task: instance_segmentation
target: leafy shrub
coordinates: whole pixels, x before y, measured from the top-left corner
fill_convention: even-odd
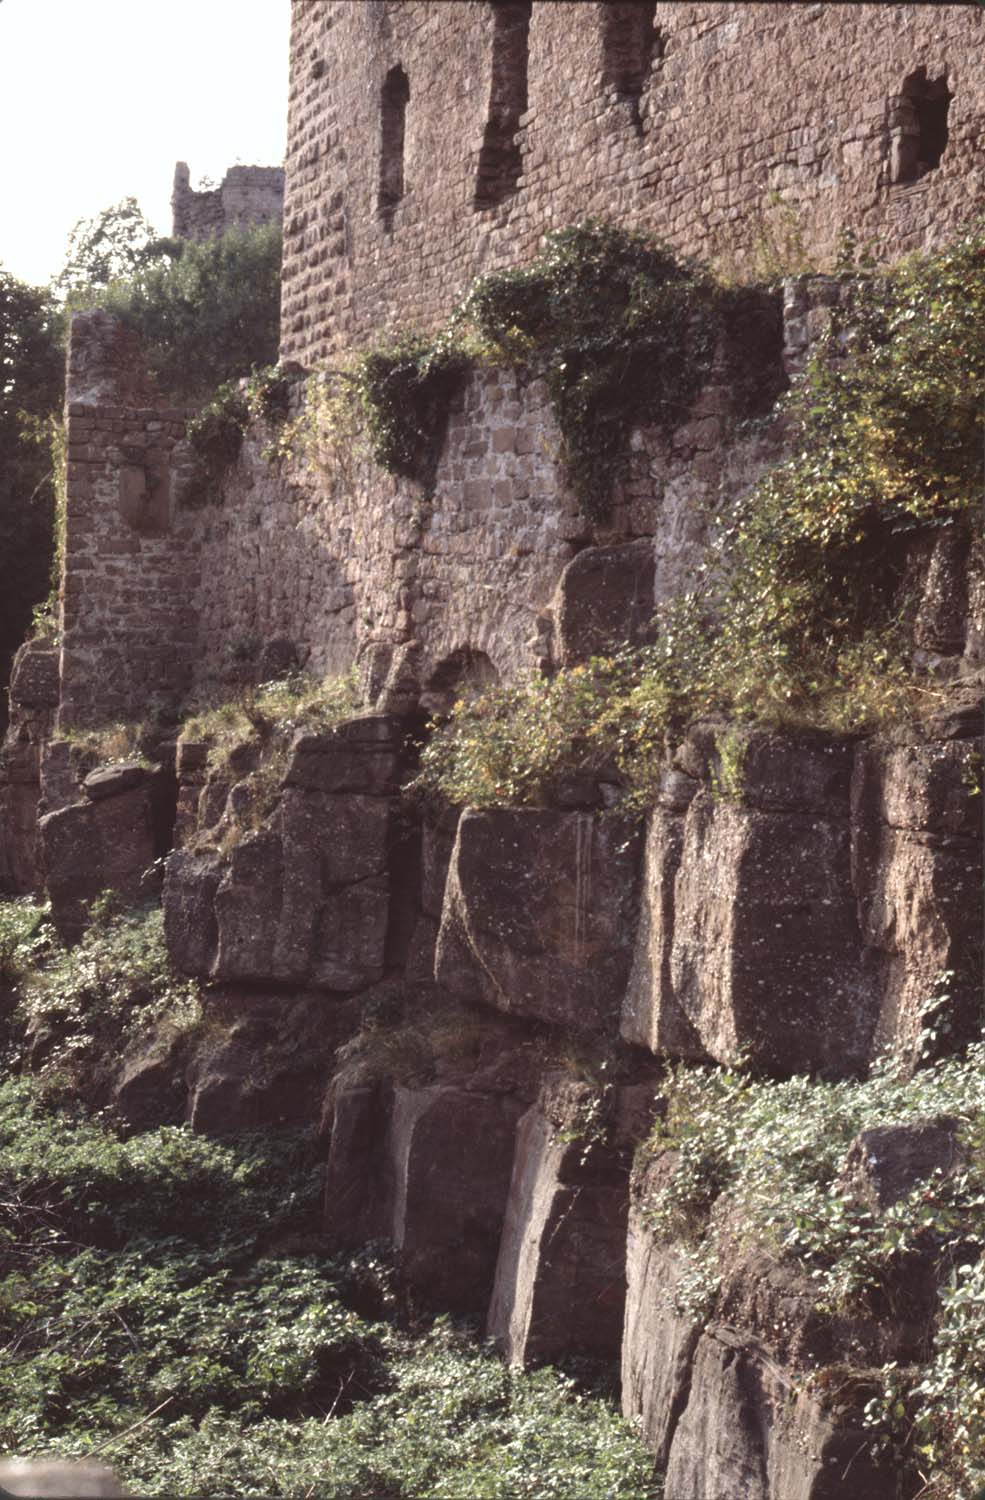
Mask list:
[[[50,589],[59,453],[51,439],[64,394],[64,361],[59,312],[48,290],[28,286],[0,268],[0,450],[5,455],[0,470],[0,554],[4,559],[4,587],[0,600],[0,668],[6,676],[5,660],[17,648],[30,624],[32,612]],[[5,703],[0,710],[0,722],[5,718]]]
[[[0,1084],[0,1338],[7,1354],[0,1375],[0,1443],[21,1454],[106,1452],[134,1492],[153,1494],[405,1497],[471,1494],[589,1496],[647,1500],[657,1494],[648,1457],[633,1430],[608,1407],[549,1370],[530,1376],[510,1370],[461,1331],[442,1323],[416,1337],[354,1309],[367,1301],[367,1278],[382,1287],[381,1306],[392,1300],[377,1260],[325,1256],[316,1235],[322,1150],[311,1134],[266,1133],[218,1143],[171,1128],[121,1141],[77,1110],[51,1109],[30,1083]]]
[[[395,474],[431,478],[450,399],[469,363],[465,355],[441,339],[432,344],[420,338],[406,337],[401,342],[371,350],[356,363],[354,374],[354,390],[366,414],[368,440],[376,461]]]
[[[600,657],[549,678],[533,677],[511,684],[489,688],[473,698],[460,700],[424,746],[417,786],[425,792],[438,792],[451,802],[479,806],[549,802],[555,778],[575,772],[601,772],[623,777],[644,794],[650,789],[663,749],[673,687],[644,669],[647,653],[626,650],[612,657]]]
[[[71,949],[64,948],[49,921],[48,906],[28,899],[0,904],[0,960],[3,978],[17,1003],[12,1020],[28,1031],[35,1059],[50,1078],[66,1081],[87,1097],[95,1097],[106,1082],[108,1072],[132,1041],[165,1022],[173,1031],[194,1028],[200,1017],[197,988],[173,974],[167,954],[159,908],[118,909],[111,894],[93,907],[92,920],[81,942]]]
[[[228,381],[220,385],[211,399],[188,424],[187,434],[189,442],[206,466],[210,477],[214,478],[238,457],[250,414],[250,406],[245,394],[240,390],[238,381]]]
[[[982,1262],[985,1245],[985,1044],[979,1042],[962,1057],[938,1062],[908,1078],[892,1064],[880,1065],[867,1082],[826,1083],[798,1076],[783,1082],[756,1079],[735,1070],[676,1067],[664,1087],[667,1115],[658,1123],[647,1149],[675,1151],[675,1169],[651,1195],[647,1210],[654,1232],[681,1245],[690,1265],[677,1296],[691,1310],[711,1308],[724,1272],[743,1247],[766,1246],[778,1258],[799,1264],[813,1279],[820,1305],[835,1310],[867,1304],[887,1319],[897,1316],[893,1299],[906,1269],[919,1262],[934,1268],[942,1286],[935,1353],[915,1382],[902,1380],[894,1365],[882,1372],[886,1395],[868,1404],[874,1443],[891,1441],[902,1414],[909,1413],[902,1438],[941,1472],[928,1493],[943,1500],[968,1500],[985,1433]],[[848,1146],[862,1128],[922,1121],[942,1116],[958,1117],[965,1164],[945,1179],[939,1173],[881,1212],[870,1211],[838,1188],[838,1176]]]
[[[703,1213],[711,1197],[726,1191],[751,1239],[807,1266],[816,1281],[820,1297],[836,1305],[882,1283],[891,1265],[914,1249],[930,1247],[942,1260],[982,1232],[981,1209],[985,1202],[985,1044],[977,1044],[963,1058],[950,1058],[907,1078],[893,1063],[879,1066],[868,1081],[827,1083],[799,1076],[780,1083],[725,1069],[675,1068],[665,1091],[667,1114],[658,1124],[650,1145],[679,1151],[679,1167],[649,1205],[651,1222],[658,1233],[703,1238],[709,1227]],[[902,1123],[953,1114],[962,1119],[969,1167],[928,1189],[926,1184],[879,1215],[851,1202],[834,1187],[846,1149],[860,1129],[884,1122]],[[782,1199],[775,1193],[778,1181],[785,1183]]]
[[[224,382],[249,375],[252,370],[273,365],[278,352],[281,240],[280,226],[264,225],[229,229],[224,235],[201,242],[169,242],[166,256],[138,256],[131,275],[102,284],[87,285],[70,293],[69,310],[101,305],[122,318],[140,334],[150,367],[162,391],[182,401],[202,400]]]

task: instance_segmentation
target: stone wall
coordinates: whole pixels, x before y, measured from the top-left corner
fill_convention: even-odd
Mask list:
[[[522,369],[474,368],[453,402],[431,485],[395,478],[376,467],[364,447],[322,445],[301,460],[270,458],[274,430],[257,421],[246,434],[239,459],[215,482],[191,484],[195,457],[184,440],[186,412],[163,405],[144,377],[135,340],[107,314],[93,311],[73,322],[69,371],[66,541],[62,594],[62,729],[144,716],[155,701],[236,690],[255,673],[267,642],[290,640],[298,660],[319,675],[362,663],[376,694],[412,652],[414,688],[437,703],[467,674],[501,678],[583,657],[631,634],[650,617],[654,602],[689,585],[715,511],[730,504],[780,452],[783,436],[773,427],[746,433],[724,364],[716,364],[686,421],[672,433],[648,429],[634,434],[629,475],[617,488],[606,525],[586,521],[564,480],[558,432],[544,382]],[[774,388],[782,383],[780,298],[761,306]],[[801,340],[815,296],[809,289],[791,303],[791,335]]]
[[[66,399],[67,453],[64,550],[60,606],[61,640],[59,728],[64,729],[101,724],[146,713],[156,697],[179,698],[190,684],[195,645],[192,602],[198,567],[192,527],[174,507],[173,450],[185,431],[186,411],[163,405],[146,378],[138,342],[113,315],[96,310],[74,316],[70,340]]]
[[[227,229],[237,226],[280,222],[283,214],[284,168],[236,165],[228,169],[218,188],[196,191],[191,188],[189,166],[179,161],[175,168],[172,201],[172,236],[179,238],[203,240],[225,233]]]
[[[845,228],[887,256],[944,243],[980,207],[985,169],[980,142],[985,111],[985,18],[978,7],[921,5],[586,3],[485,4],[483,0],[381,0],[375,4],[293,1],[282,335],[283,354],[312,365],[338,346],[365,343],[404,321],[427,327],[446,316],[476,274],[529,259],[544,232],[594,215],[653,230],[676,248],[733,266],[807,255],[830,263]]]
[[[193,484],[195,459],[184,437],[186,412],[163,406],[143,376],[137,344],[110,316],[97,311],[74,319],[69,370],[66,543],[63,572],[62,728],[144,716],[155,700],[236,692],[257,674],[268,642],[291,642],[294,657],[314,673],[340,672],[359,662],[376,697],[394,672],[432,708],[444,703],[463,678],[502,679],[583,659],[642,629],[656,604],[692,586],[712,525],[785,449],[782,422],[748,423],[723,348],[684,422],[674,430],[643,429],[632,435],[629,467],[605,524],[587,521],[565,481],[559,435],[544,382],[525,369],[475,367],[454,399],[430,484],[392,477],[374,464],[363,443],[318,441],[300,457],[271,457],[278,431],[257,420],[247,432],[239,457],[217,481]],[[761,388],[769,394],[798,372],[836,304],[852,294],[851,279],[804,278],[744,309],[742,328],[761,363]],[[299,416],[304,386],[294,386],[292,418]]]

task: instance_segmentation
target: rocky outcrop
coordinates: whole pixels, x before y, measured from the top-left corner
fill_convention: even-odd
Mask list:
[[[526,1113],[518,1126],[509,1197],[488,1317],[488,1332],[511,1362],[522,1364],[555,1360],[574,1354],[615,1359],[620,1345],[625,1289],[625,1250],[629,1173],[633,1145],[645,1134],[654,1100],[653,1087],[625,1088],[605,1095],[585,1083],[554,1079],[547,1082],[536,1105]]]
[[[509,1187],[515,1128],[523,1104],[509,1093],[492,1093],[441,1083],[416,1088],[387,1079],[342,1086],[336,1094],[325,1194],[325,1231],[342,1244],[360,1244],[375,1238],[388,1240],[400,1255],[401,1272],[408,1285],[433,1303],[465,1312],[485,1305],[490,1293]]]
[[[644,639],[652,621],[655,573],[654,545],[651,538],[645,538],[615,546],[585,548],[563,569],[551,607],[553,660],[556,666],[568,667],[624,645],[628,641],[635,644]]]
[[[937,1174],[948,1177],[964,1162],[965,1156],[958,1143],[958,1121],[950,1116],[919,1123],[876,1125],[861,1131],[847,1154],[838,1188],[847,1196],[862,1204],[873,1213],[879,1213],[904,1197],[918,1184]]]
[[[83,784],[85,799],[45,815],[39,822],[45,876],[55,925],[65,941],[77,941],[84,931],[92,901],[106,890],[114,890],[126,903],[136,902],[145,891],[145,877],[161,850],[160,809],[167,796],[166,780],[160,768],[154,769],[138,763],[124,763],[92,771]]]
[[[466,810],[461,817],[447,879],[435,967],[435,979],[449,991],[523,1017],[592,1030],[615,1031],[629,967],[635,914],[638,839],[631,825],[621,819],[580,812],[498,809]]]
[[[648,822],[640,926],[622,1014],[622,1036],[661,1054],[729,1063],[743,1056],[782,1076],[799,1071],[857,1072],[887,1046],[912,1057],[920,1047],[928,1010],[945,987],[951,1039],[972,1034],[980,1007],[982,873],[975,776],[974,714],[932,730],[913,743],[900,744],[813,733],[783,734],[697,726],[666,773]]]
[[[178,748],[186,847],[169,859],[165,881],[165,925],[174,959],[183,972],[228,983],[279,984],[342,992],[362,989],[383,977],[392,915],[391,887],[407,832],[397,826],[395,794],[399,784],[405,733],[399,720],[373,716],[348,721],[325,733],[297,735],[273,808],[260,814],[258,827],[244,829],[241,822],[255,813],[246,782],[235,784],[235,767],[217,781],[204,777],[201,754]],[[209,836],[224,829],[233,847],[217,849]],[[193,822],[192,803],[197,788],[197,822]]]
[[[859,748],[853,782],[853,873],[860,923],[866,945],[866,959],[876,979],[879,1006],[874,1046],[894,1048],[912,1057],[920,1050],[926,1028],[938,1029],[945,1048],[975,1035],[980,1023],[982,984],[982,848],[979,782],[981,759],[981,717],[973,711],[939,726],[945,733],[957,731],[955,738],[918,737],[897,745],[873,741]]]
[[[657,1237],[647,1218],[648,1195],[676,1165],[673,1151],[644,1163],[634,1175],[628,1234],[626,1312],[622,1352],[623,1412],[640,1420],[647,1441],[666,1475],[667,1500],[807,1500],[899,1500],[901,1480],[896,1460],[877,1451],[864,1420],[864,1404],[880,1390],[878,1370],[887,1360],[906,1362],[926,1351],[934,1306],[932,1279],[917,1280],[909,1291],[910,1318],[889,1324],[865,1313],[837,1316],[819,1307],[810,1276],[766,1253],[746,1253],[727,1266],[723,1285],[712,1303],[683,1250]]]

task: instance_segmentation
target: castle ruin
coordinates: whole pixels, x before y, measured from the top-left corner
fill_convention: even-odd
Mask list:
[[[753,424],[721,348],[689,410],[672,431],[641,428],[606,519],[587,518],[571,493],[545,379],[523,368],[472,367],[454,398],[430,482],[387,474],[362,451],[329,471],[272,455],[259,422],[211,494],[194,488],[185,412],[149,386],[132,336],[100,310],[75,317],[69,360],[66,503],[60,646],[25,647],[15,669],[5,785],[8,882],[93,894],[170,848],[164,898],[172,960],[230,1006],[339,1005],[388,981],[460,1006],[485,1037],[482,1068],[444,1060],[427,1081],[398,1075],[306,1074],[291,1108],[328,1111],[328,1217],[341,1240],[394,1239],[412,1284],[450,1306],[478,1311],[510,1359],[622,1355],[624,1405],[667,1470],[669,1500],[761,1500],[892,1500],[892,1465],[862,1453],[861,1397],[834,1408],[805,1380],[804,1349],[826,1369],[916,1359],[922,1328],[865,1326],[851,1348],[802,1283],[762,1261],[742,1262],[712,1317],[685,1316],[669,1297],[682,1264],[646,1224],[644,1175],[629,1164],[666,1059],[732,1064],[748,1056],[772,1074],[860,1072],[884,1051],[913,1049],[934,976],[950,972],[959,1026],[974,1028],[981,991],[981,834],[962,787],[981,738],[981,703],[966,701],[908,739],[748,731],[746,784],[734,805],[716,792],[715,729],[695,724],[667,764],[643,834],[607,813],[612,787],[604,775],[564,789],[551,807],[410,812],[402,794],[410,731],[467,685],[557,672],[642,631],[654,608],[692,584],[712,526],[787,451],[788,433],[763,410]],[[310,373],[407,326],[434,331],[481,273],[529,262],[546,232],[594,216],[654,232],[676,250],[739,271],[788,256],[826,265],[755,293],[740,332],[770,401],[800,375],[853,281],[832,271],[846,228],[881,261],[947,244],[981,208],[985,186],[985,12],[973,7],[470,0],[294,0],[284,222],[282,358]],[[64,736],[242,683],[244,659],[260,677],[266,652],[319,674],[358,668],[371,711],[330,734],[297,737],[275,810],[230,846],[238,795],[232,771],[208,771],[205,747],[182,740],[161,772],[80,769]],[[975,686],[985,663],[985,569],[941,534],[916,553],[916,645],[949,681]],[[639,1075],[616,1089],[615,1126],[601,1167],[588,1166],[573,1133],[585,1086],[529,1072],[528,1042],[547,1028],[634,1048]],[[291,1082],[269,1087],[208,1062],[187,1085],[195,1128],[232,1128],[277,1115]],[[193,195],[178,164],[174,232],[204,236],[276,197],[276,182],[233,167],[218,191]],[[120,874],[131,819],[137,853]]]

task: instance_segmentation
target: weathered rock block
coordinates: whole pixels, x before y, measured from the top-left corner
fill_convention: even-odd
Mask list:
[[[25,643],[16,653],[12,667],[9,689],[11,702],[20,706],[55,710],[59,701],[59,653],[57,647],[49,645],[42,641],[31,641]]]
[[[643,1438],[661,1469],[665,1467],[676,1428],[689,1396],[693,1358],[705,1319],[678,1306],[678,1288],[687,1261],[672,1246],[659,1242],[647,1224],[645,1210],[646,1188],[656,1162],[634,1180],[627,1230],[625,1315],[621,1353],[622,1409],[626,1417],[640,1419]]]
[[[904,1197],[916,1186],[936,1173],[949,1176],[964,1159],[957,1139],[959,1122],[950,1116],[928,1121],[870,1127],[860,1132],[846,1155],[839,1186],[842,1191],[865,1205],[874,1213],[878,1213]]]
[[[664,1151],[634,1172],[627,1242],[627,1294],[622,1359],[623,1414],[640,1420],[645,1440],[666,1473],[665,1494],[673,1500],[843,1500],[898,1500],[898,1473],[893,1460],[872,1458],[872,1433],[864,1427],[864,1404],[879,1389],[878,1370],[885,1361],[910,1362],[925,1348],[937,1298],[932,1274],[911,1280],[909,1317],[888,1322],[860,1312],[839,1317],[819,1308],[811,1279],[771,1253],[754,1254],[725,1268],[726,1276],[710,1316],[691,1307],[687,1294],[688,1262],[682,1248],[661,1240],[647,1222],[647,1199],[676,1168],[676,1152]]]
[[[337,1092],[325,1200],[326,1230],[345,1243],[362,1243],[368,1234],[390,1240],[399,1253],[402,1275],[417,1291],[440,1305],[462,1311],[483,1305],[490,1293],[509,1186],[516,1122],[522,1106],[507,1094],[484,1094],[442,1084],[422,1088],[361,1082]]]
[[[548,1083],[538,1103],[525,1114],[518,1127],[509,1198],[487,1328],[511,1362],[525,1364],[579,1354],[612,1358],[619,1350],[625,1293],[624,1263],[630,1162],[633,1142],[644,1134],[648,1123],[646,1108],[653,1100],[653,1089],[626,1089],[617,1103],[621,1108],[604,1139],[594,1137],[599,1124],[593,1116],[594,1092],[587,1085]]]
[[[172,959],[183,972],[228,982],[294,984],[346,992],[376,982],[383,974],[390,908],[391,801],[361,794],[332,794],[297,788],[287,790],[260,829],[244,834],[229,853],[177,851],[168,861],[164,893],[165,925]]]
[[[980,1023],[982,980],[983,871],[980,796],[974,794],[980,743],[977,737],[887,745],[875,741],[859,748],[853,784],[853,872],[867,961],[877,980],[881,1003],[874,1044],[914,1057],[921,1048],[927,1009],[936,997],[948,996],[936,1021],[945,1025],[947,1045],[974,1036]]]
[[[785,1500],[897,1500],[899,1477],[894,1463],[871,1458],[871,1435],[863,1426],[863,1403],[877,1389],[859,1380],[845,1383],[853,1397],[828,1408],[780,1365],[745,1331],[714,1322],[701,1334],[694,1357],[688,1401],[672,1440],[664,1488],[668,1500]]]
[[[718,1062],[732,1062],[744,1053],[774,1071],[790,1073],[826,1067],[840,1071],[858,1069],[869,1055],[875,1006],[860,965],[861,945],[850,877],[850,850],[848,822],[829,820],[810,813],[775,813],[719,801],[708,791],[698,794],[687,815],[680,869],[675,888],[676,909],[670,971],[673,994],[709,1054]]]
[[[95,783],[95,799],[76,803],[42,818],[39,825],[47,887],[51,898],[53,921],[65,941],[75,941],[83,934],[90,902],[107,888],[118,892],[126,902],[141,897],[143,877],[155,858],[157,842],[157,802],[160,778],[142,766],[113,767]]]
[[[343,722],[331,730],[319,733],[302,733],[296,738],[284,783],[286,787],[327,792],[361,791],[379,795],[393,794],[399,790],[401,760],[406,732],[400,720],[386,715],[368,715]]]
[[[624,644],[642,640],[653,616],[655,563],[653,540],[647,538],[616,546],[588,548],[578,553],[566,566],[559,581],[553,604],[554,635],[553,654],[557,665],[567,667]]]
[[[43,873],[38,825],[41,782],[41,762],[45,741],[51,732],[59,694],[58,651],[43,642],[27,641],[14,656],[10,684],[10,722],[0,750],[0,887],[19,894],[43,889]]]
[[[450,991],[521,1016],[590,1029],[616,1028],[631,957],[637,886],[637,835],[625,821],[590,814],[508,809],[468,810],[461,817],[448,875],[435,966],[436,979]]]
[[[697,1060],[708,1057],[695,1028],[677,999],[671,972],[675,924],[675,891],[684,841],[684,810],[659,805],[649,816],[646,840],[640,914],[634,958],[622,1010],[621,1035],[628,1041],[644,1046],[655,1053]],[[697,784],[691,783],[691,796]]]

